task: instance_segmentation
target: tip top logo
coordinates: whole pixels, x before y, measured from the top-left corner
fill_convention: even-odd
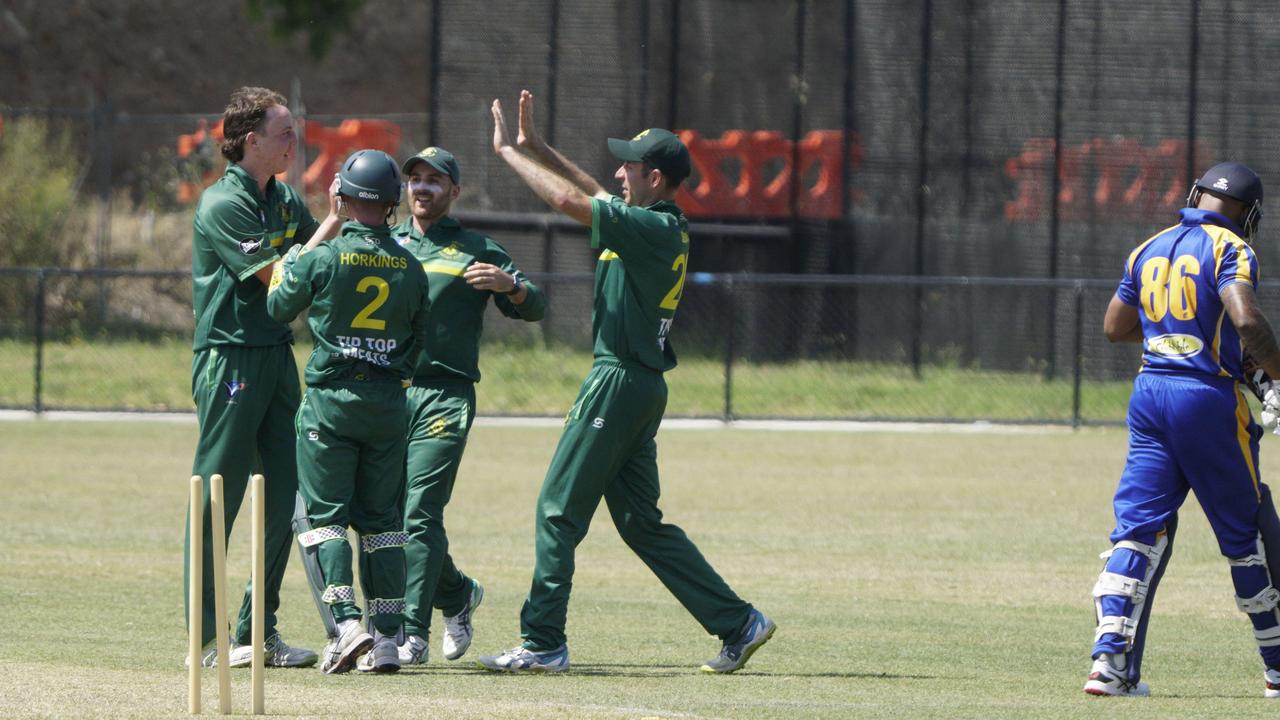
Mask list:
[[[233,404],[237,402],[239,394],[243,391],[247,384],[243,380],[225,382],[224,385],[228,399],[228,404]]]
[[[1228,190],[1229,186],[1228,179],[1224,177],[1219,177],[1212,187],[1219,190]]]

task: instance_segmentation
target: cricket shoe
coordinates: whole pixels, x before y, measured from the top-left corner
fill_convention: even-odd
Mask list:
[[[526,672],[530,673],[563,672],[569,668],[569,657],[567,643],[554,650],[546,652],[537,652],[518,646],[499,655],[493,656],[481,656],[478,662],[479,666],[488,670],[500,672]]]
[[[1267,667],[1264,671],[1265,688],[1264,693],[1264,698],[1280,698],[1280,668]]]
[[[776,624],[762,613],[753,608],[737,641],[724,643],[719,655],[703,664],[700,669],[705,673],[732,673],[743,667],[752,655],[773,636],[776,630]]]
[[[217,655],[216,640],[212,640],[202,647],[200,667],[205,668],[217,667]],[[185,667],[190,668],[190,657],[188,656],[184,661]]]
[[[308,649],[291,647],[284,642],[279,633],[275,633],[264,642],[264,667],[309,667],[317,663],[318,657],[316,653]],[[233,668],[249,667],[252,661],[252,645],[243,645],[232,643],[229,654],[229,666]]]
[[[1130,680],[1126,671],[1127,659],[1124,653],[1102,653],[1093,662],[1090,674],[1084,686],[1084,691],[1089,694],[1100,696],[1147,696],[1151,693],[1148,684],[1140,681],[1135,682]]]
[[[371,649],[359,658],[356,664],[358,671],[368,673],[393,673],[399,671],[401,667],[398,650],[394,637],[375,632],[375,638]]]
[[[442,651],[444,658],[451,661],[462,657],[470,647],[473,637],[472,615],[482,602],[484,595],[484,588],[473,579],[471,583],[472,587],[468,603],[458,614],[444,617],[445,632],[442,641]]]
[[[367,652],[374,643],[373,637],[355,619],[347,619],[338,624],[338,636],[330,640],[324,651],[324,657],[320,669],[327,674],[338,674],[348,672],[353,666],[359,656]]]
[[[427,664],[429,653],[429,647],[427,642],[422,636],[416,635],[409,635],[404,643],[398,647],[398,655],[400,663],[404,665]]]

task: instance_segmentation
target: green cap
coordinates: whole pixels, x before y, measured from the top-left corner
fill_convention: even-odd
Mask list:
[[[629,141],[616,138],[608,138],[608,148],[615,157],[624,161],[643,162],[659,170],[671,181],[680,182],[691,174],[691,162],[688,150],[679,137],[667,130],[659,128],[651,128],[641,132]]]
[[[442,148],[431,146],[424,149],[404,161],[400,170],[407,176],[414,164],[421,160],[437,170],[448,175],[455,185],[460,184],[460,172],[458,164],[453,154]]]

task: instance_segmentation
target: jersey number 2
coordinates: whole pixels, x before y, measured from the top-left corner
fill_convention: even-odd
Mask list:
[[[1197,258],[1191,255],[1180,255],[1171,263],[1166,257],[1154,257],[1144,263],[1140,274],[1141,280],[1140,299],[1146,315],[1151,322],[1159,322],[1170,312],[1176,320],[1192,320],[1196,313],[1196,286],[1194,278],[1200,271],[1200,264]]]
[[[663,299],[659,306],[662,309],[675,311],[682,296],[682,291],[685,280],[687,268],[687,254],[681,254],[676,259],[672,266],[673,271],[679,270],[679,276],[676,283]]]
[[[389,299],[390,289],[389,284],[383,278],[375,276],[366,276],[359,281],[356,287],[357,292],[363,294],[372,289],[376,292],[375,296],[355,317],[351,323],[351,327],[378,330],[385,330],[385,320],[372,318],[372,314],[382,306]]]

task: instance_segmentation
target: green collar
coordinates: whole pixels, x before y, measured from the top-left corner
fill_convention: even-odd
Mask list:
[[[683,216],[683,212],[674,202],[667,200],[660,200],[644,208],[654,212],[661,212],[673,215],[677,217]]]
[[[341,234],[346,235],[350,234],[357,235],[372,235],[381,238],[389,238],[391,234],[391,228],[384,223],[376,226],[367,225],[350,219],[341,226]]]
[[[411,217],[400,223],[396,228],[396,234],[403,236],[407,235],[411,240],[420,241],[424,238],[423,233],[419,233],[413,222],[413,218]],[[461,223],[450,216],[446,215],[431,226],[427,232],[427,238],[435,235],[439,230],[448,229],[456,229],[461,227]]]
[[[274,176],[269,178],[265,187],[265,194],[259,191],[258,181],[239,165],[233,162],[228,162],[224,175],[229,178],[256,199],[261,202],[275,191],[275,185],[276,181]]]

